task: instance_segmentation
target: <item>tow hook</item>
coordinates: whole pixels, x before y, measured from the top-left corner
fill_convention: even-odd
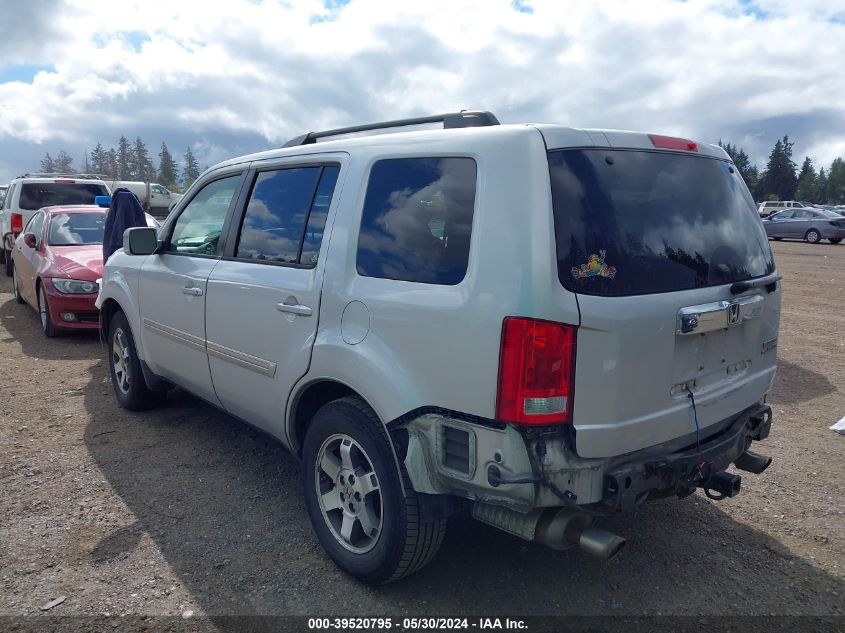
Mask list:
[[[706,496],[713,500],[721,500],[727,497],[733,497],[739,494],[741,486],[741,476],[730,474],[724,471],[719,471],[698,483],[699,487],[703,488]]]

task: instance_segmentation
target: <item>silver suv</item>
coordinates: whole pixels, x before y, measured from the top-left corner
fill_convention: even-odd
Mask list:
[[[625,540],[593,525],[593,520],[665,496],[685,497],[701,487],[712,500],[735,496],[742,480],[729,467],[760,474],[771,460],[747,449],[770,433],[771,409],[764,403],[775,373],[780,301],[779,277],[754,202],[728,156],[717,146],[643,133],[573,129],[552,125],[502,125],[488,112],[464,112],[303,135],[275,150],[222,162],[202,175],[159,229],[129,229],[122,249],[107,262],[98,303],[115,393],[122,407],[139,410],[160,401],[173,383],[276,437],[301,459],[305,502],[317,536],[337,565],[364,581],[384,584],[425,566],[439,548],[448,516],[461,512],[522,538],[562,549],[575,546],[607,560],[620,550]],[[360,136],[370,130],[436,121],[444,128]]]

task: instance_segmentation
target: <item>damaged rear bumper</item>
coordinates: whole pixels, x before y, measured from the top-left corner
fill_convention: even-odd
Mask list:
[[[574,453],[570,436],[561,431],[545,432],[480,420],[464,419],[445,411],[418,412],[390,425],[392,433],[402,428],[408,433],[400,452],[415,491],[425,494],[458,496],[480,503],[506,507],[523,514],[539,508],[567,507],[600,514],[622,511],[647,500],[674,495],[683,496],[718,479],[718,474],[745,454],[752,442],[768,437],[772,419],[771,408],[760,403],[708,429],[712,434],[699,444],[680,448],[667,446],[651,448],[615,458],[585,459]]]

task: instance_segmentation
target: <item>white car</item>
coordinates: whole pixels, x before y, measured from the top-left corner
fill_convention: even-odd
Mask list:
[[[770,433],[771,409],[764,403],[775,373],[781,290],[769,245],[745,185],[722,148],[688,140],[633,132],[583,130],[551,125],[502,125],[488,112],[464,112],[302,135],[279,149],[222,162],[201,175],[159,230],[131,228],[105,268],[98,303],[115,395],[123,408],[140,409],[159,403],[173,383],[274,436],[301,459],[306,507],[320,542],[339,567],[369,583],[391,582],[423,567],[439,549],[448,516],[461,512],[522,538],[611,558],[625,540],[590,524],[595,517],[624,511],[653,498],[690,495],[698,487],[715,500],[738,494],[741,478],[727,467],[761,474],[771,460],[747,449]],[[348,133],[442,121],[444,129],[344,137]]]
[[[110,193],[106,185],[99,177],[75,174],[27,173],[11,181],[0,214],[0,236],[2,236],[2,247],[0,257],[5,266],[5,272],[10,277],[12,273],[12,255],[15,239],[38,209],[49,206],[94,205],[96,196],[106,196]]]

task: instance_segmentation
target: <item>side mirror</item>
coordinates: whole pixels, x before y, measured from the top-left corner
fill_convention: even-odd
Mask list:
[[[32,233],[26,233],[23,238],[24,243],[30,248],[35,249],[37,246],[37,240],[36,236]]]
[[[132,255],[148,255],[154,253],[158,247],[157,234],[156,229],[151,227],[137,227],[128,229],[124,232],[123,239],[123,249],[125,253]]]

